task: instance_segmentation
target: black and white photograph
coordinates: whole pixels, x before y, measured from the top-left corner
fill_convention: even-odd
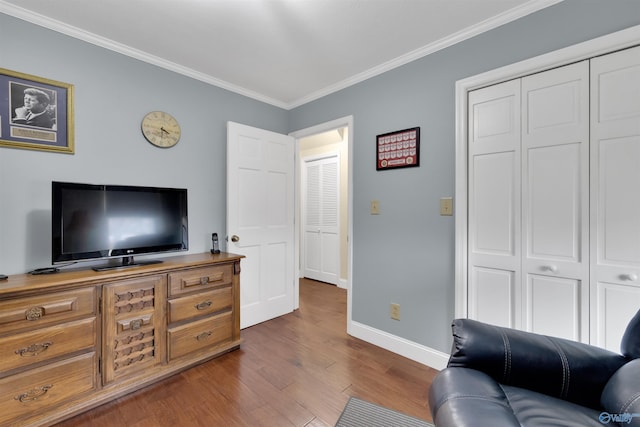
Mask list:
[[[73,126],[73,85],[4,69],[0,69],[0,146],[18,148],[70,153],[74,153]]]

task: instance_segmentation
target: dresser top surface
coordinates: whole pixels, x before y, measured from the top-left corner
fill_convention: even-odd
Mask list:
[[[29,274],[10,275],[6,280],[0,281],[0,299],[15,293],[28,293],[47,290],[72,288],[89,284],[122,279],[132,278],[145,275],[166,273],[174,270],[190,268],[221,263],[235,262],[245,257],[241,255],[222,252],[218,254],[204,253],[183,255],[161,258],[157,258],[161,263],[120,268],[97,272],[88,267],[69,269],[63,269],[56,273],[35,275]]]

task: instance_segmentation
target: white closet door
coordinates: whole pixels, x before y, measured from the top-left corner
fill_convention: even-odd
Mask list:
[[[303,198],[304,220],[303,228],[304,242],[303,275],[308,278],[338,285],[339,279],[339,250],[339,155],[333,155],[328,157],[311,159],[305,159],[303,173],[303,185],[305,189]]]
[[[588,60],[575,64],[522,78],[522,154],[523,310],[525,330],[585,342],[589,341],[589,248],[588,244],[589,216],[589,68]]]
[[[470,318],[502,326],[521,328],[518,306],[521,302],[520,285],[521,266],[520,216],[520,81],[516,80],[471,92],[469,98],[469,241],[468,314]]]
[[[640,307],[640,46],[593,59],[591,72],[592,116],[591,141],[591,163],[592,175],[591,192],[592,214],[591,227],[592,287],[592,343],[618,352],[621,337],[629,320]]]

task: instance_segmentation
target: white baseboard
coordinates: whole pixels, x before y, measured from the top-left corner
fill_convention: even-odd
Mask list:
[[[339,278],[338,287],[343,289],[347,289],[347,283],[348,285],[347,279]]]
[[[436,369],[441,370],[445,368],[449,358],[449,354],[444,353],[374,328],[351,320],[348,326],[348,333],[353,336],[415,361]]]

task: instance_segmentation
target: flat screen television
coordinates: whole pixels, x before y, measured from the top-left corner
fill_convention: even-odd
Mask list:
[[[94,267],[95,270],[126,267],[161,262],[157,260],[136,261],[133,256],[188,250],[187,189],[116,185],[100,185],[53,181],[52,186],[52,264],[59,264],[80,261],[121,258],[120,262],[102,267]]]

